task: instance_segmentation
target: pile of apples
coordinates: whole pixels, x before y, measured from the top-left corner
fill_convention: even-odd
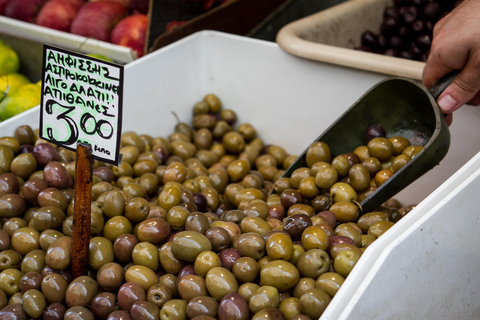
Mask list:
[[[54,29],[123,46],[130,48],[137,53],[137,57],[143,56],[148,26],[148,20],[149,0],[0,0],[0,15]]]

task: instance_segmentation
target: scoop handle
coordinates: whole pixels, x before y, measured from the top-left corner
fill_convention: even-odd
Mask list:
[[[457,70],[455,70],[447,74],[440,79],[433,85],[429,91],[434,98],[436,100],[445,89],[454,79],[458,74],[461,71]]]

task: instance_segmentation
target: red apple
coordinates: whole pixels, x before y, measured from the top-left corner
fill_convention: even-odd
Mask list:
[[[37,15],[40,9],[47,0],[11,0],[5,5],[4,15],[7,17],[27,22],[34,23]]]
[[[78,35],[96,39],[103,41],[110,42],[110,34],[115,25],[128,15],[128,9],[117,2],[101,0],[103,1],[88,2],[83,5],[79,10],[71,25],[70,32]]]
[[[110,1],[117,2],[123,5],[129,10],[133,9],[132,8],[132,5],[130,0],[89,0],[90,2],[103,1]]]
[[[140,57],[144,55],[144,50],[149,20],[147,15],[143,14],[135,14],[125,18],[116,25],[112,31],[111,36],[111,42],[118,45],[128,47],[132,49],[137,53],[137,57]]]
[[[6,6],[9,1],[10,0],[0,0],[0,15],[4,15],[4,11]]]
[[[132,7],[136,12],[143,14],[148,14],[150,2],[149,0],[130,0]]]
[[[44,5],[37,16],[36,20],[36,24],[42,26],[66,32],[69,32],[71,24],[79,9],[81,5],[68,1],[70,0],[51,0]]]

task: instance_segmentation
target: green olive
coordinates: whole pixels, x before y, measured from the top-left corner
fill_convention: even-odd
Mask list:
[[[320,289],[327,293],[331,298],[333,298],[343,283],[345,279],[343,276],[335,272],[327,272],[321,275],[320,275],[316,281],[316,288]]]
[[[23,293],[22,300],[22,304],[25,311],[27,315],[33,318],[39,318],[43,313],[46,307],[47,302],[43,293],[36,289],[30,289]]]
[[[333,184],[331,188],[330,189],[330,193],[333,198],[333,203],[344,201],[348,201],[357,200],[358,198],[357,192],[355,190],[351,185],[343,182],[338,182],[334,184]]]
[[[111,240],[105,237],[98,236],[90,239],[89,248],[89,264],[93,269],[97,270],[103,265],[110,262],[113,262],[114,258],[113,249],[113,244]]]
[[[313,288],[315,289],[310,289],[305,292],[299,299],[300,306],[302,313],[307,315],[314,319],[318,319],[322,314],[325,310],[329,304],[331,300],[330,296],[322,290],[317,288]]]
[[[287,261],[275,260],[270,262],[261,269],[260,276],[260,283],[265,286],[272,286],[279,290],[280,292],[288,290],[294,287],[297,283],[300,277],[299,271],[294,265]]]
[[[175,257],[184,261],[190,262],[194,262],[196,258],[201,252],[206,251],[212,251],[212,246],[209,240],[203,234],[193,231],[183,231],[176,234],[173,239],[172,248],[172,252]]]
[[[156,246],[149,242],[138,242],[134,247],[132,251],[132,260],[134,264],[139,265],[145,266],[153,270],[153,271],[157,271],[160,263],[159,258],[159,251]]]
[[[127,269],[125,273],[125,282],[133,282],[137,283],[147,292],[149,288],[158,282],[158,278],[155,272],[151,269],[145,266],[139,265],[133,265]]]
[[[221,262],[219,256],[213,251],[202,251],[196,258],[194,264],[194,269],[196,274],[205,277],[208,272],[211,269],[215,267],[219,267],[221,266]]]
[[[330,149],[326,143],[318,141],[319,142],[315,142],[308,147],[306,154],[306,162],[308,167],[310,167],[315,163],[319,161],[330,162],[331,158],[331,154]]]
[[[267,308],[277,308],[280,304],[280,298],[279,294],[278,289],[272,286],[267,285],[263,285],[254,291],[249,300],[249,308],[252,313],[255,313]]]
[[[335,256],[334,263],[333,265],[336,272],[344,277],[347,277],[360,258],[360,254],[356,251],[352,250],[345,250],[340,252]]]
[[[381,161],[385,161],[392,157],[394,150],[392,142],[389,139],[381,137],[377,137],[370,140],[367,145],[368,150],[370,155],[380,160]]]
[[[227,294],[232,292],[236,292],[238,288],[238,284],[236,279],[234,275],[228,269],[221,267],[214,267],[208,271],[205,277],[206,284],[208,292],[211,296],[219,301]]]
[[[309,277],[313,279],[317,279],[320,275],[328,270],[330,266],[330,258],[328,254],[324,251],[320,249],[310,249],[301,255],[297,263],[297,267],[302,277]]]

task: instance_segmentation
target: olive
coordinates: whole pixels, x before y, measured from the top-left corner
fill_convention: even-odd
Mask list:
[[[295,297],[289,297],[281,301],[279,308],[280,311],[284,314],[287,319],[291,319],[296,315],[297,315],[301,314],[301,310],[300,306],[299,299]]]
[[[295,286],[292,291],[292,296],[298,299],[299,299],[304,292],[310,289],[315,288],[315,280],[311,278],[307,277],[302,277],[304,278],[300,278],[298,282]]]
[[[22,261],[22,257],[17,251],[10,249],[5,249],[7,250],[2,250],[0,253],[0,271],[11,268],[18,268],[18,267]]]
[[[281,291],[285,291],[290,289],[294,287],[297,283],[300,277],[298,269],[291,263],[287,261],[278,260],[274,260],[265,265],[261,270],[260,275],[260,284],[268,286],[272,286]]]
[[[108,315],[120,308],[116,304],[117,299],[116,298],[116,294],[109,292],[101,292],[95,296],[92,300],[90,305],[90,309],[94,316],[99,319],[107,319]]]
[[[313,319],[318,319],[322,314],[325,310],[329,304],[331,300],[330,296],[322,290],[317,288],[306,290],[303,294],[299,299],[300,307],[303,313],[309,316]]]
[[[18,217],[22,215],[27,209],[27,205],[23,197],[14,193],[9,194],[5,194],[0,197],[0,217],[5,218]]]
[[[267,285],[263,285],[256,290],[255,290],[250,298],[249,303],[249,308],[252,313],[255,313],[267,308],[277,308],[280,304],[280,298],[279,294],[278,289],[272,286]]]
[[[55,161],[51,161],[45,165],[44,170],[44,176],[49,186],[54,188],[61,189],[67,187],[69,180],[69,176],[66,169],[61,162]]]
[[[231,242],[231,237],[229,232],[224,228],[220,226],[211,226],[205,233],[205,235],[210,242],[212,246],[212,250],[215,252],[219,252],[229,246]]]
[[[278,309],[272,308],[266,308],[255,313],[251,319],[254,320],[267,319],[271,319],[286,320],[286,318],[282,311]]]
[[[72,238],[68,236],[64,236],[57,239],[51,244],[46,253],[45,257],[45,261],[48,266],[53,269],[58,270],[63,270],[67,269],[70,265],[71,255],[71,248]]]
[[[267,255],[273,260],[290,260],[293,254],[293,243],[291,238],[288,233],[284,233],[278,232],[279,233],[274,233],[267,238],[265,246]]]
[[[27,315],[25,312],[21,303],[13,303],[15,304],[10,304],[6,306],[0,310],[0,318],[5,319],[25,320],[27,319]]]
[[[241,256],[248,257],[258,260],[264,256],[266,243],[263,237],[257,233],[252,232],[248,232],[240,235],[237,240],[237,250],[240,252]]]
[[[66,310],[64,314],[64,320],[74,320],[78,319],[85,320],[95,320],[94,315],[92,311],[91,311],[87,308],[83,306],[73,306]]]
[[[102,265],[98,270],[96,277],[98,284],[103,290],[110,291],[114,291],[118,290],[125,280],[125,271],[123,267],[119,264],[115,262],[109,262]]]
[[[160,319],[171,319],[186,320],[187,318],[186,311],[187,303],[185,300],[179,299],[173,299],[168,301],[164,304],[160,310]]]
[[[159,257],[160,263],[162,267],[166,272],[174,274],[178,274],[183,267],[185,266],[185,262],[176,258],[173,254],[172,251],[172,241],[169,241],[161,246],[159,250]]]
[[[26,273],[31,271],[40,273],[45,266],[46,264],[46,254],[44,250],[40,249],[36,249],[29,252],[24,256],[20,266],[21,272],[25,274]]]
[[[18,155],[12,160],[10,168],[11,173],[24,179],[25,180],[29,178],[37,169],[37,161],[32,153],[24,153]]]
[[[60,303],[50,303],[45,309],[42,316],[44,320],[62,320],[67,309],[66,306]]]
[[[241,231],[244,233],[253,232],[261,235],[262,234],[271,230],[272,230],[271,226],[264,220],[262,218],[258,217],[246,217],[241,221],[240,225]]]
[[[11,242],[12,248],[22,255],[26,255],[30,251],[40,248],[39,241],[40,233],[35,229],[31,227],[24,227],[18,229],[14,231],[11,237]]]
[[[40,318],[43,313],[46,307],[46,301],[45,297],[42,292],[37,289],[30,289],[23,293],[22,300],[22,304],[25,311],[27,315],[33,318]]]
[[[30,289],[40,289],[43,277],[40,273],[31,271],[24,274],[20,280],[19,287],[20,291],[24,293],[25,292]]]
[[[181,298],[187,301],[187,302],[196,297],[202,296],[206,296],[208,294],[206,286],[205,278],[201,276],[192,274],[188,274],[181,277],[180,276],[177,284],[178,292]]]
[[[208,238],[200,233],[193,231],[182,231],[175,235],[173,239],[172,250],[173,255],[177,258],[186,261],[191,262],[195,261],[196,257],[203,251],[209,251],[213,248]]]
[[[68,286],[65,292],[65,302],[68,307],[79,306],[85,306],[89,305],[92,300],[97,293],[98,285],[97,281],[88,276],[79,276],[72,281]]]
[[[153,243],[154,245],[158,245],[162,243],[169,235],[171,230],[170,225],[164,220],[160,218],[151,218],[143,221],[138,224],[136,230],[137,237],[139,241],[147,241]]]
[[[186,307],[186,314],[189,319],[192,319],[198,316],[208,316],[216,319],[218,312],[218,308],[219,302],[211,297],[207,296],[199,296],[194,298],[189,301]]]
[[[255,281],[258,277],[260,273],[260,267],[257,261],[250,257],[239,257],[234,263],[232,267],[232,272],[238,281],[243,282],[250,282]]]
[[[333,264],[335,271],[344,277],[347,277],[360,258],[360,254],[357,252],[353,250],[345,250],[338,253],[334,260],[334,264]]]
[[[350,163],[347,158],[342,155],[338,155],[340,156],[337,156],[332,160],[331,165],[337,172],[338,177],[344,177],[348,175],[351,166]]]
[[[62,191],[56,188],[47,187],[39,192],[37,197],[38,205],[41,207],[51,206],[55,206],[59,208],[64,211],[68,208],[69,201],[66,194]]]
[[[155,305],[160,308],[168,301],[172,299],[172,295],[171,291],[168,287],[164,285],[159,283],[160,284],[155,284],[153,285],[148,289],[146,298],[149,302],[154,304]]]
[[[131,318],[129,312],[124,310],[117,310],[108,315],[107,320],[131,320]]]
[[[126,200],[123,194],[120,190],[110,190],[102,193],[103,201],[103,210],[106,216],[110,218],[116,216],[123,214]]]
[[[243,137],[245,141],[249,142],[256,138],[257,133],[256,130],[251,124],[247,123],[243,123],[238,126],[238,133]]]
[[[0,230],[0,251],[2,251],[8,249],[10,246],[10,238],[7,232],[1,229]]]
[[[144,291],[146,292],[150,287],[158,282],[158,278],[155,272],[149,268],[141,265],[132,265],[126,270],[125,275],[125,280],[128,282],[134,282],[140,284]]]
[[[132,251],[132,260],[134,264],[146,266],[154,271],[157,271],[159,264],[159,257],[158,248],[150,242],[138,242],[134,247]]]
[[[335,272],[326,272],[319,276],[317,280],[316,281],[316,288],[320,289],[327,293],[331,298],[333,298],[345,280],[345,278],[341,275]]]
[[[125,282],[118,290],[117,295],[117,299],[118,305],[120,309],[129,311],[131,307],[135,301],[145,301],[146,297],[145,290],[141,286],[141,285],[135,282]]]
[[[194,269],[196,274],[200,276],[205,276],[211,268],[215,267],[219,267],[221,266],[221,262],[219,257],[215,252],[211,251],[202,251],[196,258],[194,264]]]
[[[323,273],[329,270],[330,264],[330,258],[328,254],[324,250],[318,249],[310,249],[301,255],[297,263],[297,267],[299,272],[302,277],[309,277],[315,279]]]
[[[225,268],[229,271],[231,271],[236,260],[240,258],[241,256],[240,252],[236,249],[232,248],[227,248],[220,251],[219,256],[221,263],[221,267]]]
[[[29,224],[38,231],[42,232],[48,229],[58,229],[62,225],[65,218],[65,214],[63,209],[55,205],[47,205],[36,210]],[[44,191],[51,188],[47,188],[42,191],[39,195],[39,201],[40,199],[40,194]],[[53,189],[59,192],[63,195],[58,189]]]
[[[336,227],[334,231],[336,236],[345,236],[352,239],[354,242],[356,246],[360,247],[361,245],[361,234],[362,234],[361,230],[357,230],[352,224],[346,223],[341,223]]]
[[[292,240],[299,240],[301,237],[304,230],[308,227],[312,225],[312,223],[311,219],[308,215],[300,214],[295,214],[288,217],[284,220],[284,225],[283,229],[291,236]]]
[[[22,275],[22,273],[17,269],[13,268],[9,268],[0,272],[0,289],[4,291],[7,295],[7,296],[11,296],[15,293],[20,291],[19,286]]]
[[[136,236],[132,234],[127,233],[118,236],[114,241],[113,246],[113,252],[116,258],[121,262],[125,264],[132,261],[132,253],[133,249],[138,242],[138,240]]]
[[[394,223],[390,221],[378,221],[373,223],[372,223],[368,229],[367,233],[372,236],[376,238],[380,237],[383,234],[394,225]]]
[[[308,147],[306,154],[306,162],[308,167],[310,167],[315,163],[319,161],[321,161],[330,162],[331,158],[330,147],[329,149],[328,145],[323,142],[317,141],[319,142],[315,142]]]
[[[41,286],[41,290],[44,295],[46,299],[49,303],[64,303],[65,294],[68,285],[67,281],[61,274],[57,273],[52,273],[44,276],[42,280]]]
[[[234,275],[230,271],[225,268],[221,267],[214,267],[208,271],[205,277],[205,281],[208,292],[212,297],[220,301],[225,295],[229,293],[236,292],[238,288],[238,284],[236,279]]]
[[[9,172],[11,164],[15,156],[14,151],[9,147],[5,145],[0,145],[0,168],[2,173],[5,172]]]
[[[306,228],[303,232],[301,237],[301,241],[303,248],[307,251],[311,249],[320,249],[324,251],[328,248],[329,240],[328,234],[324,230],[323,228],[317,225],[313,225]]]
[[[159,319],[160,309],[159,307],[152,303],[147,301],[135,301],[130,310],[130,315],[132,320],[138,320],[142,319],[151,320]]]

